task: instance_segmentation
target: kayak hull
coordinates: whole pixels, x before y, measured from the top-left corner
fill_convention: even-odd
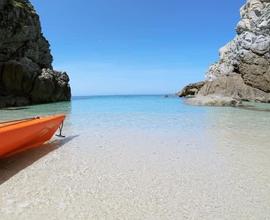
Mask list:
[[[55,116],[50,116],[18,121],[5,124],[1,124],[0,129],[0,158],[8,157],[22,151],[39,146],[51,139],[54,134],[63,122],[65,118],[65,115],[53,115]]]

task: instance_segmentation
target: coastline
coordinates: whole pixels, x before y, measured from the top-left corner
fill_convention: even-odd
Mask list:
[[[183,104],[180,98],[167,99],[162,97],[134,97],[130,99],[121,97],[111,97],[108,99],[102,98],[75,100],[70,103],[62,103],[34,106],[18,111],[9,111],[5,114],[13,115],[48,112],[65,111],[68,115],[64,130],[67,139],[55,139],[47,145],[0,162],[1,179],[0,186],[0,207],[1,217],[5,219],[48,219],[48,215],[55,219],[102,219],[106,218],[137,219],[175,219],[188,218],[211,219],[263,219],[270,215],[269,202],[270,189],[268,185],[270,180],[269,165],[269,135],[267,130],[269,123],[269,112],[248,111],[235,108],[222,108],[196,107]],[[247,122],[248,117],[255,119],[252,123]]]

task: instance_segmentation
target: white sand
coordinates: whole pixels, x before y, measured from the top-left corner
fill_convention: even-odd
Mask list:
[[[235,135],[227,131],[222,134],[209,131],[200,135],[197,139],[171,133],[143,133],[139,131],[108,131],[102,134],[97,131],[87,135],[83,133],[72,139],[72,131],[68,132],[69,138],[30,152],[26,152],[8,160],[0,162],[0,219],[23,219],[27,220],[46,219],[209,219],[245,220],[250,219],[258,220],[263,219],[270,219],[270,150],[269,143],[264,139],[254,148],[258,141],[255,137],[246,140],[242,134]],[[204,137],[212,137],[212,141],[204,140]],[[237,145],[238,141],[242,146]]]

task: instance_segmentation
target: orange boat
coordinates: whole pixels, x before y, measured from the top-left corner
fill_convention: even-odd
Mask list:
[[[60,115],[55,115],[51,116],[30,118],[12,121],[6,122],[0,122],[0,158],[4,158],[25,150],[39,146],[51,139],[54,134],[58,128],[62,129],[63,122],[66,116],[62,114]]]

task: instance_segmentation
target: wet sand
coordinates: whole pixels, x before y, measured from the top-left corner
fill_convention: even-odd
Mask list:
[[[270,156],[269,137],[265,136],[247,136],[244,129],[236,134],[234,129],[229,128],[221,130],[213,127],[213,130],[207,130],[192,137],[172,131],[164,132],[147,132],[133,129],[99,131],[94,129],[77,135],[71,130],[66,131],[67,139],[57,140],[52,143],[37,149],[23,153],[7,160],[0,162],[0,219],[131,219],[244,219],[270,219]]]

